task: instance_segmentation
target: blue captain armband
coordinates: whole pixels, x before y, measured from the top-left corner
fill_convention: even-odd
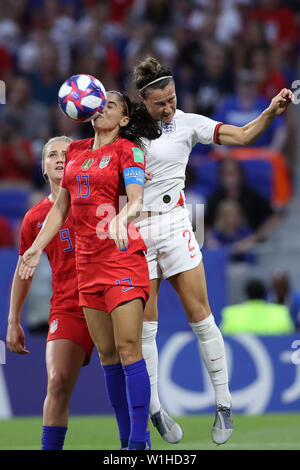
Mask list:
[[[128,167],[130,168],[126,168],[123,172],[123,176],[125,185],[126,186],[129,184],[138,184],[142,186],[144,186],[145,178],[145,174],[144,170],[138,167]]]

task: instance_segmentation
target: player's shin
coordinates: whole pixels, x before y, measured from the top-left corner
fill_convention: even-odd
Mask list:
[[[199,346],[200,352],[215,391],[216,404],[231,407],[231,397],[228,386],[228,376],[223,337],[219,329],[215,323],[213,315],[211,315],[198,323],[189,323],[192,329],[196,335],[199,341]]]
[[[121,449],[124,449],[128,447],[128,443],[130,432],[130,419],[127,398],[125,377],[122,365],[119,363],[117,364],[103,366],[107,394],[114,411],[117,422],[121,444]]]
[[[129,412],[131,420],[131,429],[128,448],[137,450],[146,448],[146,435],[147,431],[149,410],[150,394],[150,383],[145,362],[143,359],[132,364],[123,367],[125,375],[126,381],[127,398],[128,402]]]
[[[160,403],[158,393],[158,352],[156,342],[156,338],[158,326],[158,322],[154,321],[143,322],[142,343],[142,351],[143,357],[145,361],[150,381],[151,391],[151,396],[149,410],[151,416],[158,412],[160,409]]]

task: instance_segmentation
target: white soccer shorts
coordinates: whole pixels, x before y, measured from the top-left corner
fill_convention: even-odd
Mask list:
[[[199,265],[202,259],[202,255],[191,224],[188,210],[183,206],[178,206],[165,213],[157,212],[148,213],[143,213],[140,220],[135,223],[139,230],[147,246],[147,257],[150,279],[162,278],[166,279],[174,275],[194,268]]]

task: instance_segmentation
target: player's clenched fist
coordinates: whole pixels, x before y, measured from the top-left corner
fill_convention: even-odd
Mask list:
[[[33,248],[34,247],[30,247],[24,254],[22,258],[22,263],[19,270],[19,275],[21,279],[28,279],[33,276],[34,272],[38,265],[42,254],[42,250]]]
[[[271,113],[275,115],[279,115],[283,113],[287,108],[289,104],[293,101],[293,94],[291,90],[284,88],[273,98],[268,109]]]

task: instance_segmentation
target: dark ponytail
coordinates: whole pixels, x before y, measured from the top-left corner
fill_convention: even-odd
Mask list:
[[[145,106],[141,103],[137,103],[130,100],[130,99],[127,95],[117,92],[123,104],[124,115],[129,117],[130,119],[129,123],[125,127],[121,127],[119,135],[123,138],[125,138],[131,141],[139,147],[144,150],[143,138],[150,140],[156,139],[160,137],[162,133],[158,122],[153,119],[147,111]]]

